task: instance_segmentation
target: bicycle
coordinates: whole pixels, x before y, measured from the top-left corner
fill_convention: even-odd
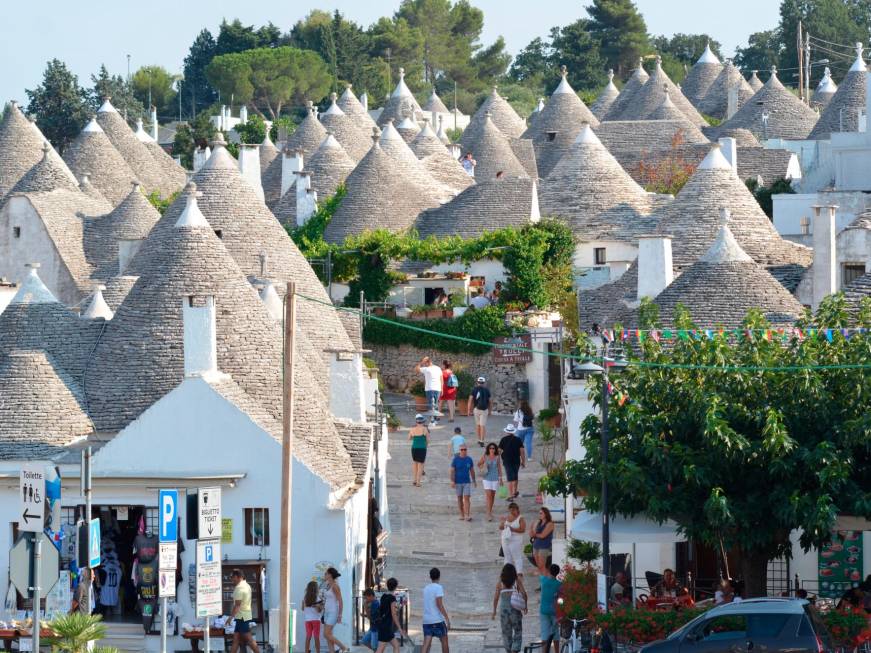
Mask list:
[[[592,645],[592,633],[590,627],[590,621],[587,619],[578,619],[567,617],[560,621],[562,646],[560,650],[564,653],[591,653]],[[568,622],[572,622],[568,633],[564,632],[568,629],[563,626],[568,626]]]

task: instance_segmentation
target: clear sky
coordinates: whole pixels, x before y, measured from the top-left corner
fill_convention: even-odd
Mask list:
[[[39,84],[46,61],[56,57],[66,62],[84,85],[89,83],[89,76],[104,62],[112,73],[126,74],[128,53],[133,71],[141,65],[158,64],[173,72],[180,72],[184,56],[198,31],[206,26],[216,34],[222,18],[238,18],[245,23],[259,25],[271,20],[285,31],[313,8],[337,9],[364,26],[396,10],[400,0],[286,0],[282,2],[261,2],[218,0],[92,0],[80,3],[74,0],[22,0],[7,3],[0,31],[0,100],[16,99],[26,103],[25,89]],[[727,54],[745,42],[749,33],[769,29],[777,24],[779,0],[636,0],[652,34],[693,33],[707,32],[722,43]],[[510,52],[515,53],[536,36],[545,36],[551,26],[566,24],[584,15],[585,0],[471,0],[485,12],[484,43],[489,43],[499,35],[504,36]]]

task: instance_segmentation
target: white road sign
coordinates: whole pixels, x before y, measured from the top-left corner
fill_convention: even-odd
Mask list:
[[[219,540],[198,540],[196,556],[196,576],[197,580],[196,597],[196,617],[219,616],[222,612],[222,585],[221,562],[221,548]]]
[[[198,491],[198,509],[199,539],[221,538],[221,488],[200,488]]]
[[[23,531],[41,533],[44,529],[45,499],[45,464],[29,464],[22,466],[20,473],[20,488],[19,492],[20,506],[18,521],[19,531]]]
[[[177,542],[168,543],[164,542],[159,544],[159,570],[175,571],[177,567]]]

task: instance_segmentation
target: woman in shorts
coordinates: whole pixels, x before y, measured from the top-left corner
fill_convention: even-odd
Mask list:
[[[482,475],[487,511],[487,521],[493,521],[493,517],[492,513],[497,489],[503,484],[501,457],[496,443],[491,442],[487,446],[484,453],[478,462],[478,466],[481,471]]]
[[[336,624],[341,622],[341,617],[343,610],[343,602],[340,588],[337,581],[341,574],[334,567],[329,567],[324,574],[324,580],[325,588],[323,592],[324,610],[323,620],[324,626],[324,637],[327,642],[328,650],[333,651],[337,649],[342,652],[350,649],[334,636],[333,631]]]
[[[413,486],[421,487],[421,478],[423,474],[427,451],[429,431],[425,423],[425,417],[421,414],[415,415],[415,424],[409,431],[409,441],[411,441],[411,449],[413,480]]]
[[[530,526],[529,535],[532,541],[533,553],[533,557],[540,574],[546,576],[549,564],[548,559],[552,553],[552,542],[555,526],[549,509],[541,506],[538,520]]]

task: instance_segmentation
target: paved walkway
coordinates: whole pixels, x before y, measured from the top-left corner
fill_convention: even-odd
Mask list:
[[[391,434],[388,490],[391,527],[392,531],[388,542],[387,577],[395,576],[401,586],[410,588],[412,613],[410,633],[415,643],[421,643],[421,589],[429,582],[428,573],[434,565],[441,570],[447,608],[452,620],[451,653],[479,653],[485,649],[502,650],[499,621],[491,621],[492,598],[503,561],[498,555],[500,544],[498,517],[506,512],[507,501],[496,498],[493,522],[487,522],[484,496],[480,481],[472,496],[472,522],[459,522],[454,490],[450,487],[449,442],[455,426],[461,426],[476,464],[483,450],[476,445],[473,419],[457,415],[456,423],[449,423],[446,415],[433,430],[421,488],[412,486],[410,448],[406,433],[414,418],[414,407],[404,405],[410,398],[403,395],[390,395],[385,398],[386,403],[402,404],[394,409],[402,424],[400,430]],[[528,524],[537,517],[536,486],[543,469],[534,462],[521,470],[519,506]],[[524,576],[530,599],[529,614],[523,620],[524,644],[538,640],[538,578],[529,565]],[[488,422],[487,441],[499,442],[505,425],[511,421],[509,416],[493,415]],[[438,652],[440,647],[436,642],[431,651]]]

